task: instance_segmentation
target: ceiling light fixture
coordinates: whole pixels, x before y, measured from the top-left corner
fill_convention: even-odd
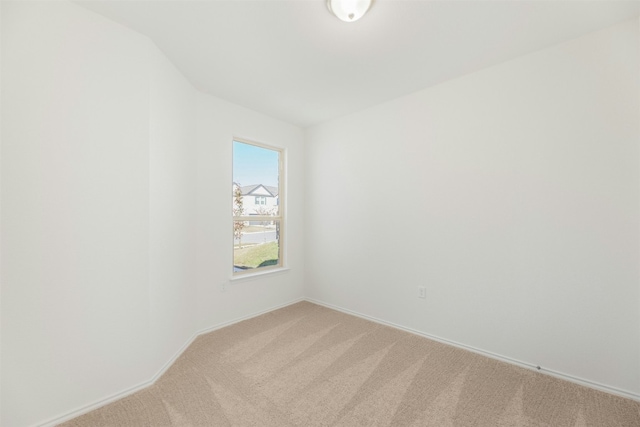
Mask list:
[[[373,0],[327,0],[327,7],[336,17],[345,22],[354,22],[361,18],[370,8]]]

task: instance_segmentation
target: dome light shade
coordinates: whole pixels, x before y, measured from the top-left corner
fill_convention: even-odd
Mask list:
[[[327,7],[336,17],[345,22],[354,22],[361,18],[370,8],[373,0],[327,0]]]

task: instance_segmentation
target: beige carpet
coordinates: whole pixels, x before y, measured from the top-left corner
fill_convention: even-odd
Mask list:
[[[199,337],[153,386],[68,422],[62,426],[185,426],[483,426],[640,426],[640,403],[593,390],[510,365],[306,302],[302,302],[225,328]]]

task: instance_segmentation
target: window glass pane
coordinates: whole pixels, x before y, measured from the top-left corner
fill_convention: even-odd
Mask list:
[[[279,215],[279,176],[280,152],[240,142],[233,141],[233,182],[234,202],[233,206],[234,216],[251,215]]]
[[[234,272],[239,272],[259,268],[279,265],[280,259],[280,221],[234,221]]]

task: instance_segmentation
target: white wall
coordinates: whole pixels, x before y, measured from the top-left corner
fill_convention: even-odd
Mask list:
[[[24,426],[50,418],[143,381],[150,375],[148,362],[149,274],[149,45],[146,39],[121,30],[110,22],[67,3],[3,2],[2,35],[2,125],[2,347],[3,415],[0,425]]]
[[[1,29],[2,21],[2,8],[3,10],[2,2],[0,2],[0,189],[2,188],[1,179],[2,175],[2,171],[1,167],[2,163],[1,155],[2,149],[2,131],[1,133],[2,125],[2,52],[2,33]],[[0,231],[0,309],[2,306],[1,282],[2,274],[2,234]],[[0,367],[2,366],[2,317],[0,314]],[[2,370],[0,369],[0,420],[2,420]],[[2,210],[1,203],[2,199],[0,196],[0,225],[1,223],[1,214]]]
[[[638,20],[634,20],[309,129],[306,150],[306,296],[429,334],[640,395],[639,189],[639,67]],[[427,299],[417,299],[418,285],[426,286]]]
[[[305,148],[301,129],[195,91],[147,38],[68,2],[2,2],[2,92],[1,224],[2,426],[32,425],[64,415],[149,380],[196,332],[303,297],[305,276],[308,296],[416,329],[631,392],[640,393],[639,225],[638,78],[638,21],[627,23],[311,129]],[[231,283],[231,140],[235,136],[287,149],[287,273]],[[415,298],[418,284],[427,286],[428,300]]]
[[[198,322],[196,307],[198,298],[196,284],[196,171],[197,160],[196,129],[196,91],[165,57],[154,47],[151,54],[150,97],[150,209],[150,244],[149,248],[150,272],[149,296],[150,326],[154,343],[151,365],[157,370],[164,364],[183,346],[196,330]]]
[[[205,328],[302,298],[303,294],[304,264],[303,250],[304,246],[303,214],[304,202],[303,182],[304,166],[303,132],[300,128],[200,93],[197,101],[198,187],[197,228],[198,232],[197,259],[197,280],[198,284],[200,327]],[[231,216],[232,208],[232,141],[234,137],[278,147],[285,148],[286,188],[285,215],[286,227],[284,231],[285,247],[285,264],[291,269],[281,274],[229,282],[232,268],[232,245],[233,237]]]
[[[69,414],[149,381],[198,331],[286,303],[302,296],[303,259],[302,252],[302,131],[298,128],[198,93],[147,38],[69,2],[2,2],[2,161],[1,165],[2,297],[2,426],[36,425]],[[291,202],[287,207],[290,216],[289,271],[276,276],[235,283],[223,293],[220,285],[230,277],[232,244],[231,219],[231,135],[286,147],[289,162]]]

